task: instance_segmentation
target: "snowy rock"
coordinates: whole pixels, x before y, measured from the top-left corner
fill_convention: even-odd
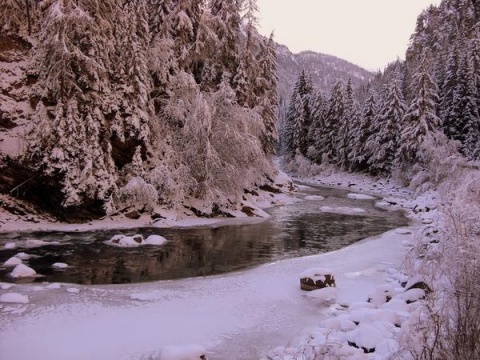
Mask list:
[[[353,193],[351,193],[346,196],[351,199],[364,200],[372,200],[376,198],[374,197],[369,195],[363,194]]]
[[[314,290],[308,293],[307,296],[309,298],[314,299],[318,301],[322,304],[331,304],[335,302],[337,298],[337,289],[333,287],[325,287],[320,289]]]
[[[358,328],[352,331],[347,334],[347,338],[349,345],[363,349],[365,353],[369,353],[375,351],[376,346],[380,344],[384,340],[384,336],[374,327],[368,324],[360,324]]]
[[[385,284],[376,288],[369,296],[368,301],[378,307],[385,303],[390,301],[395,295],[395,290],[391,285]]]
[[[424,290],[419,288],[415,288],[405,291],[405,292],[402,296],[403,300],[408,304],[424,299],[426,294]]]
[[[79,293],[81,291],[77,288],[67,288],[66,290],[68,293],[75,294]]]
[[[143,236],[138,234],[133,236],[117,235],[113,236],[111,239],[105,242],[107,245],[111,245],[121,247],[135,247],[146,244],[144,242]]]
[[[163,237],[158,235],[149,235],[145,240],[145,244],[152,245],[163,245],[163,244],[168,241]]]
[[[4,245],[4,249],[15,249],[17,247],[16,243],[12,242],[9,242]]]
[[[23,264],[17,264],[13,270],[10,275],[14,278],[29,277],[33,277],[36,275],[36,271],[33,269]]]
[[[68,264],[59,262],[52,264],[52,268],[57,269],[64,269],[68,267]]]
[[[430,287],[422,278],[418,276],[413,276],[415,277],[410,278],[405,285],[406,292],[407,291],[413,289],[420,289],[424,290],[427,294],[433,291],[431,289]]]
[[[16,257],[12,257],[10,258],[4,262],[3,266],[8,267],[13,267],[18,265],[22,263],[22,260]]]
[[[16,293],[8,293],[0,295],[0,302],[7,303],[18,303],[25,304],[29,302],[29,300],[28,296]]]
[[[325,288],[326,287],[336,287],[335,279],[332,271],[328,269],[324,268],[313,268],[305,271],[300,275],[300,286],[302,290],[306,290],[308,291]]]
[[[24,252],[21,252],[17,254],[14,256],[24,261],[26,261],[30,259],[31,257],[32,259],[32,255],[30,255]]]
[[[206,350],[204,347],[197,345],[188,345],[180,347],[164,347],[160,353],[160,360],[207,360]]]

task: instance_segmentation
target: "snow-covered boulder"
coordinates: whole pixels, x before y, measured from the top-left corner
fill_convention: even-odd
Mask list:
[[[119,234],[121,235],[116,235],[114,236],[109,240],[105,242],[106,244],[121,247],[136,247],[142,245],[144,241],[143,236],[139,235],[129,236],[123,235]]]
[[[30,277],[34,277],[36,275],[36,271],[33,269],[23,264],[18,264],[13,270],[10,275],[14,278]]]
[[[313,268],[305,271],[300,275],[300,286],[302,290],[310,291],[327,287],[336,287],[335,279],[333,273],[330,269],[322,268]]]
[[[415,302],[419,300],[425,299],[426,293],[423,289],[418,288],[414,288],[404,292],[402,296],[403,300],[408,304]]]
[[[29,300],[28,296],[16,293],[7,293],[0,295],[0,302],[5,303],[18,303],[25,304],[29,302]]]
[[[142,235],[139,234],[131,236],[127,236],[122,234],[116,234],[111,239],[104,242],[105,244],[120,247],[136,247],[144,245],[163,245],[167,240],[163,237],[159,235],[151,235],[144,239]]]
[[[363,349],[365,353],[369,353],[374,352],[376,347],[385,339],[382,333],[373,326],[368,324],[360,324],[356,329],[352,331],[347,334],[347,341],[351,346]]]
[[[33,256],[28,254],[24,252],[21,252],[17,254],[16,253],[15,257],[21,259],[21,260],[26,261],[33,257]]]
[[[149,235],[145,240],[145,244],[152,245],[163,245],[163,244],[168,241],[163,237],[159,235]]]
[[[4,262],[3,266],[8,267],[14,267],[22,263],[22,260],[16,257],[12,257],[10,258]]]
[[[68,267],[69,265],[65,263],[58,262],[53,264],[52,263],[52,268],[57,269],[64,269]]]
[[[383,284],[375,289],[369,296],[368,301],[378,307],[391,300],[395,295],[395,291],[394,287],[388,284]]]
[[[180,347],[166,347],[161,350],[159,360],[207,360],[208,358],[206,354],[206,350],[203,346],[197,345],[187,345]]]
[[[12,242],[9,242],[4,245],[4,249],[15,249],[17,247],[16,243]]]

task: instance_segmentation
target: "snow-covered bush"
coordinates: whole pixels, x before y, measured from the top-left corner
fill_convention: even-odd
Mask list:
[[[145,182],[146,181],[139,177],[133,177],[124,187],[120,188],[116,194],[115,201],[118,209],[133,206],[144,209],[148,211],[152,210],[158,202],[158,194],[154,186]]]
[[[444,218],[440,223],[445,226],[432,230],[424,231],[419,234],[417,245],[412,252],[410,272],[423,277],[432,285],[432,292],[427,294],[425,301],[413,313],[409,321],[402,326],[400,341],[403,347],[409,350],[415,359],[472,359],[480,357],[480,286],[478,279],[480,272],[480,261],[477,254],[480,253],[480,243],[478,239],[480,232],[480,205],[477,201],[480,197],[480,172],[459,167],[459,176],[452,176],[440,186],[444,202],[440,216]]]

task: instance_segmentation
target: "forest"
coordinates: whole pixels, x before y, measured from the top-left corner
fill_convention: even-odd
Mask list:
[[[236,206],[244,193],[270,181],[275,172],[271,161],[276,141],[275,112],[277,101],[276,53],[273,38],[262,38],[257,31],[257,9],[255,1],[231,1],[63,0],[29,1],[8,0],[1,5],[0,28],[5,39],[25,41],[31,45],[28,68],[24,71],[30,86],[29,101],[33,109],[28,127],[25,151],[15,159],[2,159],[5,167],[14,165],[17,175],[34,174],[16,191],[25,199],[41,204],[64,219],[86,213],[85,217],[97,217],[131,207],[150,212],[155,206],[175,207],[192,198],[202,202],[198,212],[209,216]]]
[[[480,26],[480,4],[470,1],[442,1],[439,7],[431,6],[418,17],[415,31],[411,38],[405,61],[399,60],[388,65],[385,70],[360,88],[354,89],[351,82],[336,81],[330,94],[324,94],[316,89],[308,72],[303,72],[299,75],[286,113],[280,120],[281,148],[287,167],[294,170],[299,168],[298,157],[307,159],[316,165],[333,164],[346,171],[363,172],[384,176],[399,175],[407,184],[431,162],[431,152],[443,150],[451,156],[459,155],[475,161],[480,157]]]

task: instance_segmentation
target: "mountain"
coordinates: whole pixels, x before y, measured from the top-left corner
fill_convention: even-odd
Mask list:
[[[286,46],[278,44],[277,48],[278,70],[279,81],[278,88],[280,99],[284,101],[289,101],[295,82],[303,69],[307,70],[311,75],[315,86],[324,93],[328,95],[335,80],[344,80],[346,83],[350,77],[354,88],[358,88],[361,84],[371,80],[375,74],[349,62],[333,56],[309,51],[305,51],[294,55]]]

